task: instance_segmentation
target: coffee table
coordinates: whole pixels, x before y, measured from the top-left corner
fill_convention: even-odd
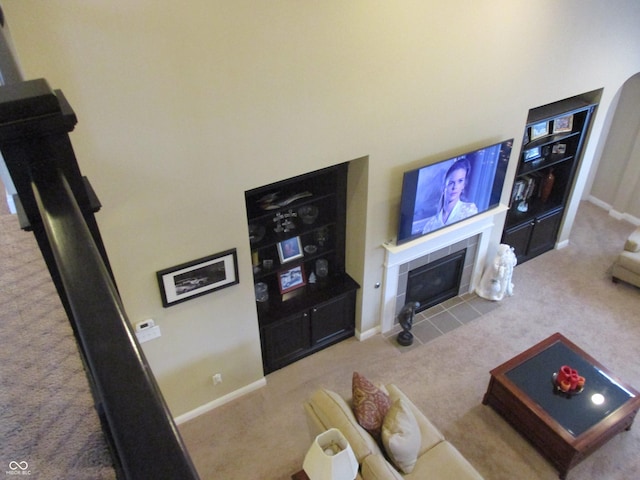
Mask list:
[[[492,370],[489,384],[482,403],[490,406],[503,417],[541,453],[559,471],[561,479],[565,479],[569,470],[617,434],[630,429],[640,405],[640,394],[631,387],[623,383],[601,364],[561,334],[557,332],[548,338]],[[559,391],[553,381],[553,375],[563,365],[568,365],[577,370],[586,380],[582,393],[570,394]]]

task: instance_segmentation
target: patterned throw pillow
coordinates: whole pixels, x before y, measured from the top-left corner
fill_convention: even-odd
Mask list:
[[[352,382],[352,397],[354,413],[359,424],[378,440],[380,438],[381,430],[384,419],[391,406],[390,396],[357,372],[354,372]]]

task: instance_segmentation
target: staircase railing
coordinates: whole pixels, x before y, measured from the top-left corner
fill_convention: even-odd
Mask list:
[[[61,93],[52,91],[45,80],[35,80],[0,87],[0,148],[17,191],[23,228],[33,230],[74,331],[107,441],[111,450],[118,479],[197,479],[198,476],[129,321],[118,293],[94,215],[100,206],[86,179],[81,176],[68,134],[76,124],[75,115]]]

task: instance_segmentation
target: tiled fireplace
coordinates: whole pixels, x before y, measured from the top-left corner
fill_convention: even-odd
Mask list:
[[[466,250],[457,294],[461,295],[472,291],[479,282],[485,265],[493,228],[495,215],[507,209],[501,206],[495,209],[402,245],[391,243],[385,244],[385,262],[384,266],[383,303],[380,325],[383,333],[391,330],[396,322],[396,315],[407,300],[406,292],[409,272],[447,257]]]
[[[409,301],[417,301],[421,304],[417,311],[421,311],[455,296],[469,292],[471,275],[476,254],[477,242],[477,235],[470,238],[421,257],[400,266],[395,312],[396,316],[404,304]]]

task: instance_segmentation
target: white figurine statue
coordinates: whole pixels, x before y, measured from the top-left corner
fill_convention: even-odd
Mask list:
[[[505,244],[500,244],[493,262],[485,271],[480,284],[476,291],[478,295],[486,299],[497,301],[501,301],[505,294],[509,296],[513,296],[513,285],[512,280],[513,268],[517,265],[517,260],[513,248]]]

